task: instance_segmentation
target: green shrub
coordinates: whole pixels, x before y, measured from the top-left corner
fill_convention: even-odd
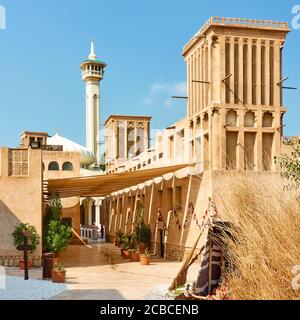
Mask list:
[[[62,251],[69,245],[71,238],[72,233],[72,229],[66,224],[64,223],[60,220],[50,220],[48,224],[47,225],[44,235],[45,239],[44,240],[45,247],[44,248],[47,252],[56,253],[58,253]]]
[[[131,249],[132,243],[133,238],[132,235],[128,234],[126,235],[122,235],[121,238],[120,245],[121,243],[121,248],[126,251],[130,249]]]
[[[151,243],[151,227],[143,222],[141,223],[136,225],[135,234],[135,238],[139,244],[141,244],[145,245],[146,248],[150,249]]]
[[[293,143],[291,143],[292,147],[292,151],[290,155],[284,154],[283,153],[279,159],[279,162],[282,169],[282,176],[288,180],[290,182],[288,187],[294,187],[299,188],[300,186],[300,145],[297,145]],[[278,161],[278,159],[275,160]]]
[[[32,252],[36,249],[38,244],[39,244],[40,238],[40,237],[37,232],[36,228],[28,223],[22,223],[18,226],[17,226],[12,234],[13,239],[14,243],[14,247],[15,245],[16,247],[23,244],[24,243],[24,239],[23,232],[26,231],[30,231],[32,234],[30,238],[31,243],[32,247]]]
[[[150,249],[151,245],[151,236],[152,238],[151,230],[151,226],[147,224],[145,224],[144,219],[144,207],[141,205],[140,205],[137,211],[137,218],[135,228],[135,238],[138,243],[146,246],[146,248]]]
[[[44,219],[43,242],[44,251],[54,253],[58,253],[64,250],[69,244],[71,239],[72,233],[72,229],[67,223],[62,221],[62,208],[61,201],[58,194],[55,194],[50,196],[46,210],[46,214]]]

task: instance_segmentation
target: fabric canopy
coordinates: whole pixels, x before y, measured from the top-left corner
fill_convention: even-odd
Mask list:
[[[93,176],[79,177],[63,179],[51,179],[45,182],[44,187],[44,194],[58,193],[62,199],[63,198],[78,196],[84,197],[91,196],[99,197],[101,196],[105,196],[122,189],[137,185],[144,182],[166,174],[172,172],[188,167],[191,164],[183,164],[174,166],[158,167],[149,169],[118,173],[114,174],[106,174]]]

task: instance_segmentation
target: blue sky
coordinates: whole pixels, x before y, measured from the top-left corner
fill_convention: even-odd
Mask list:
[[[241,17],[257,19],[270,19],[291,22],[293,16],[291,11],[294,4],[300,4],[300,0],[296,1],[212,1],[187,0],[183,1],[159,0],[106,0],[48,0],[0,0],[0,4],[6,8],[7,20],[7,28],[0,31],[0,105],[1,111],[0,146],[14,146],[18,144],[18,135],[22,130],[46,131],[53,135],[58,126],[62,135],[72,139],[81,144],[85,144],[85,93],[79,66],[88,54],[90,36],[94,36],[96,43],[96,52],[99,58],[108,64],[101,89],[101,123],[110,114],[145,114],[153,116],[153,128],[163,128],[184,117],[186,112],[185,101],[173,101],[169,99],[171,95],[184,93],[184,83],[186,79],[185,65],[181,53],[183,45],[198,31],[203,23],[211,16]],[[299,87],[298,91],[285,91],[284,103],[287,107],[285,135],[293,135],[300,134],[299,122],[300,108],[300,75],[299,68],[300,30],[293,30],[288,36],[284,52],[284,75],[291,77],[286,84]]]

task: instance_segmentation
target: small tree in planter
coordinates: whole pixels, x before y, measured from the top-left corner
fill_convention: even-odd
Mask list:
[[[64,223],[60,220],[50,220],[45,231],[45,250],[52,253],[57,254],[64,250],[69,244],[71,239],[72,230],[71,229],[68,225]]]
[[[135,238],[139,245],[139,251],[142,255],[143,254],[145,253],[145,249],[146,247],[149,251],[150,250],[151,244],[151,226],[147,224],[145,224],[144,219],[144,207],[140,206],[137,213],[137,221],[135,227]]]
[[[72,231],[71,227],[64,223],[62,219],[62,207],[61,202],[59,196],[56,194],[50,197],[46,210],[46,214],[44,220],[43,245],[45,252],[53,253],[56,257],[54,260],[54,266],[58,261],[57,255],[66,248],[69,244],[71,239]]]
[[[36,248],[40,241],[40,237],[37,232],[36,228],[28,223],[22,223],[18,226],[17,226],[12,234],[14,245],[16,247],[23,244],[24,240],[24,237],[23,232],[28,230],[31,234],[30,240],[32,247],[32,249],[31,254]],[[20,262],[20,269],[24,271],[24,261],[23,258]],[[28,265],[30,269],[31,264],[31,260],[28,260]]]

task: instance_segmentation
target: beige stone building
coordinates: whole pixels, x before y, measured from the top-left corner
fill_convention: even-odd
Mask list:
[[[116,115],[112,115],[105,121],[106,137],[106,150],[105,163],[106,173],[110,173],[114,171],[114,168],[124,168],[129,159],[132,159],[148,151],[150,144],[150,128],[151,116],[134,116]]]
[[[99,179],[100,149],[100,85],[106,64],[96,59],[93,40],[89,59],[81,64],[82,78],[86,83],[86,148],[57,134],[53,138],[42,132],[25,132],[21,134],[20,145],[16,148],[0,148],[0,264],[17,265],[21,255],[13,247],[11,234],[15,226],[22,222],[31,222],[41,235],[43,210],[43,190],[47,194],[47,183],[51,183],[54,190],[56,185],[63,196],[63,217],[69,220],[75,232],[80,233],[80,225],[105,224],[107,240],[113,241],[117,232],[132,233],[134,229],[137,209],[141,203],[145,209],[145,221],[151,225],[154,253],[163,257],[180,259],[193,246],[211,198],[222,215],[221,194],[228,189],[228,172],[238,178],[241,174],[268,179],[276,184],[280,177],[278,164],[273,160],[289,148],[289,143],[283,143],[283,118],[286,111],[282,97],[282,85],[285,79],[282,74],[282,62],[283,46],[289,29],[287,23],[279,22],[211,17],[185,46],[182,53],[187,69],[187,97],[187,110],[185,118],[156,133],[154,144],[150,139],[151,116],[111,115],[105,122],[105,179]],[[166,170],[160,176],[144,171],[141,184],[136,185],[131,181],[140,181],[142,172],[131,179],[129,173],[152,168],[155,173],[157,168]],[[34,254],[35,265],[40,264],[41,246]],[[73,190],[67,189],[65,182],[67,178],[72,178]],[[172,172],[173,166],[186,164],[185,168]],[[118,179],[120,173],[128,173],[119,184]],[[116,184],[120,190],[111,193],[106,190],[116,190]]]
[[[220,190],[226,190],[228,170],[238,177],[242,173],[250,176],[257,175],[276,181],[279,177],[279,168],[274,159],[281,155],[283,119],[286,109],[283,104],[282,91],[283,78],[282,71],[282,55],[286,36],[289,31],[288,24],[281,22],[211,17],[184,47],[182,55],[186,62],[187,74],[187,98],[187,110],[186,117],[157,134],[155,146],[131,158],[127,156],[127,161],[122,160],[121,165],[115,156],[115,146],[121,143],[116,132],[114,138],[107,141],[107,154],[111,155],[107,162],[109,172],[113,173],[143,169],[159,166],[188,163],[190,167],[114,193],[106,200],[106,211],[108,238],[112,241],[119,230],[129,234],[133,231],[136,212],[139,202],[144,205],[146,222],[152,226],[154,251],[162,256],[178,259],[183,256],[185,251],[191,248],[199,231],[199,225],[208,205],[208,198],[212,198],[221,212]],[[122,121],[131,121],[125,115]],[[159,224],[158,217],[164,222]]]
[[[50,179],[57,179],[74,177],[80,175],[80,153],[77,151],[64,151],[64,145],[51,145],[51,139],[47,133],[31,132],[23,132],[20,136],[20,145],[16,148],[0,148],[0,213],[0,224],[1,228],[0,237],[0,265],[11,266],[17,266],[22,257],[22,253],[17,251],[13,246],[12,233],[15,227],[21,223],[29,223],[35,226],[39,235],[42,235],[42,222],[45,204],[43,194],[43,181]],[[63,218],[68,220],[73,229],[79,233],[80,231],[80,201],[79,197],[72,197],[74,198],[62,199],[63,211]],[[42,250],[41,245],[36,249],[32,256],[34,266],[40,265]]]

